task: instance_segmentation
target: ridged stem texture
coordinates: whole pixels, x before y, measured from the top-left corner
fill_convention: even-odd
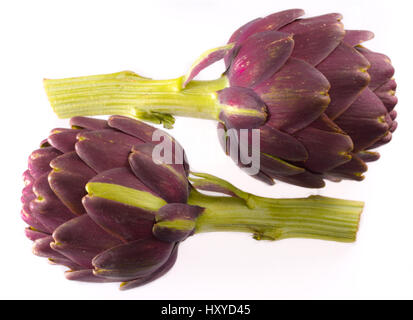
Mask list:
[[[225,88],[228,84],[225,76],[213,81],[192,81],[184,88],[182,87],[183,77],[166,80],[153,80],[141,77],[133,72],[126,71],[118,73],[62,79],[44,80],[45,88],[54,111],[61,118],[66,118],[74,116],[85,116],[107,114],[115,114],[131,116],[157,123],[163,123],[167,126],[173,123],[171,115],[210,119],[219,119],[220,110],[216,91]]]
[[[360,216],[364,206],[362,202],[343,200],[318,196],[311,196],[307,198],[291,199],[275,199],[259,197],[254,195],[249,195],[248,206],[244,200],[236,197],[217,197],[204,195],[194,190],[190,195],[188,203],[206,208],[196,221],[195,233],[222,231],[229,231],[253,233],[253,237],[258,240],[278,240],[290,238],[306,238],[319,239],[343,242],[355,242]]]

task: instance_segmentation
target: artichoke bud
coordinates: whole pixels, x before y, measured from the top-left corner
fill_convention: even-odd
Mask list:
[[[267,119],[267,108],[264,102],[260,98],[252,89],[239,87],[229,87],[217,92],[219,101],[221,105],[221,111],[219,117],[226,125],[229,128],[246,129],[253,128],[257,128],[263,125]]]
[[[169,203],[187,202],[189,185],[187,178],[189,170],[182,147],[170,136],[150,126],[130,118],[119,116],[111,116],[108,121],[74,116],[70,121],[72,128],[57,128],[41,143],[42,147],[30,154],[28,167],[23,176],[25,183],[21,198],[23,206],[21,213],[23,220],[31,226],[26,229],[26,236],[35,242],[33,251],[36,255],[49,258],[50,262],[70,267],[65,276],[71,280],[95,282],[126,281],[122,285],[123,290],[141,285],[160,277],[170,269],[176,260],[177,250],[176,241],[163,241],[154,237],[153,228],[158,211]],[[188,206],[179,217],[194,222],[200,208]],[[186,235],[170,233],[169,239],[183,239],[194,231],[190,230]],[[169,233],[161,229],[161,236]],[[158,136],[160,141],[152,143]]]
[[[160,209],[158,211],[155,218],[156,222],[153,228],[153,234],[160,240],[170,242],[175,242],[182,241],[193,234],[195,230],[197,217],[205,210],[201,207],[178,203],[172,203],[164,206]]]

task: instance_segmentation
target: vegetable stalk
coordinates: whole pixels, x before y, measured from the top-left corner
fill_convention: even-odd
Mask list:
[[[44,79],[44,85],[50,102],[56,114],[61,118],[66,118],[74,116],[85,116],[105,114],[115,114],[131,116],[156,123],[163,123],[167,128],[173,123],[172,115],[219,120],[220,107],[216,92],[228,86],[227,78],[223,76],[218,79],[210,81],[191,81],[184,89],[182,85],[184,76],[168,80],[153,80],[142,77],[130,71],[125,71],[117,73],[62,79]]]
[[[206,208],[201,215],[197,218],[195,226],[195,233],[223,231],[242,232],[252,233],[255,240],[280,240],[290,238],[307,238],[328,240],[342,242],[355,242],[361,214],[364,206],[363,202],[338,199],[321,196],[310,196],[306,198],[284,199],[277,199],[261,197],[238,190],[242,194],[242,198],[237,196],[227,197],[221,197],[206,195],[193,189],[189,195],[188,204],[200,206]],[[219,179],[210,175],[200,174],[213,179]],[[195,186],[201,187],[195,180]],[[232,190],[237,189],[231,185]]]

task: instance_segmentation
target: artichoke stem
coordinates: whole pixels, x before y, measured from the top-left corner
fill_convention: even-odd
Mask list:
[[[319,196],[311,196],[307,198],[293,199],[276,199],[266,198],[250,195],[253,200],[254,207],[248,206],[244,199],[233,197],[219,197],[202,194],[193,189],[188,203],[206,208],[202,214],[197,218],[195,233],[222,231],[248,232],[253,234],[254,238],[258,240],[278,240],[290,238],[306,238],[344,242],[354,242],[358,231],[360,216],[364,206],[363,202],[336,199]]]
[[[215,80],[207,81],[191,81],[183,89],[183,77],[166,80],[154,80],[142,77],[130,71],[116,73],[61,79],[45,79],[44,84],[47,95],[53,109],[60,119],[75,116],[108,115],[115,114],[128,116],[158,123],[173,123],[172,115],[210,119],[218,119],[220,110],[216,92],[228,86],[228,82],[225,76]]]

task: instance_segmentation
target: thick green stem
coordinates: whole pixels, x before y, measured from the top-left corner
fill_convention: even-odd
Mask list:
[[[83,116],[113,114],[127,115],[157,122],[162,121],[162,115],[175,115],[211,119],[218,119],[220,108],[215,92],[228,86],[228,79],[224,76],[216,80],[208,81],[191,81],[186,87],[182,88],[183,77],[167,80],[153,80],[142,77],[132,72],[126,71],[117,73],[62,79],[45,79],[44,84],[49,100],[56,114],[61,118],[66,118],[74,116]]]
[[[293,199],[272,199],[249,195],[249,207],[243,198],[231,197],[220,197],[208,196],[192,190],[188,203],[206,208],[202,215],[196,220],[196,233],[204,232],[225,231],[252,232],[255,239],[276,240],[291,238],[307,238],[329,240],[343,242],[355,242],[360,218],[364,204],[360,202],[336,199],[319,196],[311,196],[307,198]]]

